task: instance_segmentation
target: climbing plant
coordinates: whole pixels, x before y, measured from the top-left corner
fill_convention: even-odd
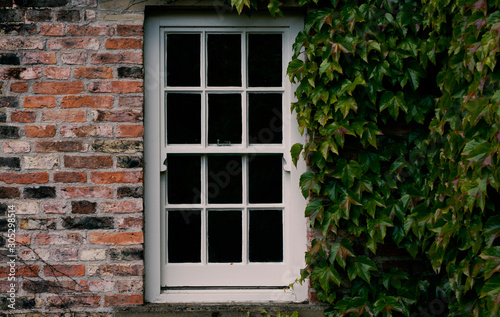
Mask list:
[[[294,45],[294,58],[288,66],[288,75],[297,86],[295,94],[298,101],[291,106],[296,113],[300,132],[307,135],[307,143],[293,145],[291,152],[295,163],[302,154],[310,168],[299,180],[303,195],[310,200],[304,213],[317,233],[306,256],[307,268],[302,271],[302,278],[309,277],[320,301],[330,304],[329,314],[361,316],[402,314],[408,316],[418,308],[441,303],[443,308],[433,312],[453,316],[498,316],[500,306],[500,206],[499,183],[500,99],[498,57],[500,38],[500,15],[498,0],[330,0],[299,0],[299,5],[308,7],[304,29],[298,36]],[[265,4],[273,16],[283,15],[278,0],[231,0],[239,12]],[[388,250],[411,259],[406,266],[399,267],[379,254]],[[407,270],[413,265],[420,269]]]

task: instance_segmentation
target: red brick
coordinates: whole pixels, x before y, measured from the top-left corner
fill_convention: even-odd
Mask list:
[[[143,178],[142,172],[119,171],[111,172],[99,172],[91,172],[90,178],[93,183],[100,184],[123,183],[135,183],[142,182]]]
[[[20,191],[18,188],[14,187],[0,186],[0,199],[7,198],[7,199],[12,198],[19,198],[20,196]]]
[[[45,76],[50,79],[67,79],[69,78],[71,73],[71,69],[67,67],[45,67],[44,72]]]
[[[90,83],[89,88],[89,92],[113,93],[138,93],[143,92],[143,83],[139,81],[99,81]]]
[[[80,280],[78,284],[78,291],[83,292],[105,293],[112,292],[116,283],[113,281],[109,281],[105,280],[103,281],[98,281]]]
[[[67,34],[69,35],[80,36],[110,36],[114,35],[114,29],[113,27],[103,26],[92,26],[86,25],[88,26],[76,25],[68,25],[67,30]]]
[[[11,121],[14,122],[28,123],[35,122],[36,118],[36,113],[32,111],[14,111],[12,112],[11,113]]]
[[[21,265],[17,264],[15,268],[16,269],[16,273],[15,273],[17,277],[23,276],[26,277],[37,277],[39,273],[39,267],[36,265]],[[0,269],[0,278],[4,278],[8,276],[10,271],[10,267],[8,266],[1,266]]]
[[[52,24],[48,25],[41,25],[40,28],[40,33],[41,35],[50,36],[61,36],[65,35],[64,26],[63,24]]]
[[[12,84],[11,82],[10,88],[11,92],[16,93],[22,93],[27,91],[28,90],[28,86],[26,82],[13,82]]]
[[[116,128],[116,136],[125,138],[128,137],[132,138],[137,137],[142,137],[143,135],[143,126],[141,125],[121,125]]]
[[[84,276],[85,274],[85,265],[49,265],[51,266],[46,265],[43,270],[45,276],[47,277],[52,276],[50,277],[57,276]]]
[[[25,126],[25,132],[27,137],[32,138],[43,138],[52,137],[56,134],[56,129],[54,125],[49,125],[45,126]]]
[[[64,156],[64,166],[70,168],[87,168],[92,169],[113,167],[113,159],[109,156]]]
[[[143,205],[142,201],[117,201],[113,202],[107,202],[101,203],[101,212],[116,213],[133,213],[142,212],[143,210]]]
[[[56,55],[54,52],[25,52],[24,55],[24,64],[57,64]]]
[[[16,234],[16,244],[21,246],[22,245],[30,245],[31,243],[31,235],[29,234]]]
[[[127,38],[110,38],[112,39],[107,39],[105,45],[106,49],[142,49],[143,45],[143,41],[141,39]]]
[[[70,198],[113,198],[113,188],[105,186],[88,186],[86,187],[65,187],[61,188],[61,197],[65,199]]]
[[[35,294],[46,293],[56,294],[72,292],[75,290],[76,282],[74,281],[68,281],[54,280],[56,281],[48,280],[29,280],[23,282],[22,287],[25,291],[31,294]]]
[[[90,243],[99,244],[125,245],[130,245],[139,244],[143,243],[143,232],[121,232],[117,233],[99,232],[89,232],[89,239]]]
[[[124,306],[137,305],[141,305],[144,303],[143,299],[143,295],[135,294],[131,294],[133,295],[105,295],[104,298],[104,306]]]
[[[49,233],[44,232],[38,233],[33,235],[33,243],[36,245],[80,245],[84,242],[84,238],[81,234],[77,233]]]
[[[100,122],[104,121],[117,122],[135,122],[143,120],[143,115],[142,110],[134,109],[130,110],[107,111],[98,110],[95,120]]]
[[[80,107],[101,108],[112,108],[113,106],[114,96],[64,96],[61,102],[61,108],[76,108]]]
[[[36,79],[41,78],[42,68],[40,67],[7,67],[5,68],[0,68],[0,79],[6,80],[15,79]]]
[[[48,40],[47,45],[48,48],[57,50],[62,49],[80,49],[95,50],[99,49],[99,40],[91,38],[66,38],[62,39],[58,39]]]
[[[23,103],[24,108],[54,108],[56,105],[56,100],[54,96],[30,96],[24,98],[24,105]]]
[[[94,125],[87,125],[85,126],[63,126],[60,128],[61,136],[64,137],[86,137],[90,136],[99,137],[112,137],[112,126],[104,125],[105,126],[99,125],[100,126]]]
[[[38,82],[33,85],[34,92],[38,94],[59,95],[80,94],[84,89],[84,84],[80,81],[75,82]]]
[[[118,106],[123,107],[129,108],[133,107],[142,108],[143,106],[143,97],[141,96],[120,96],[118,103]]]
[[[86,114],[85,110],[44,110],[42,116],[42,121],[47,122],[86,122]]]
[[[126,52],[121,53],[100,53],[91,55],[91,64],[143,64],[143,57],[142,53]]]
[[[118,227],[121,228],[128,228],[126,229],[133,228],[143,228],[143,222],[144,224],[142,217],[125,217],[123,218],[117,218]]]
[[[143,266],[141,265],[114,264],[108,264],[106,265],[101,265],[100,264],[99,269],[101,276],[142,276],[143,274]]]
[[[0,176],[0,181],[10,184],[29,184],[42,183],[46,183],[49,181],[49,177],[48,173],[28,173],[24,174],[10,173],[1,173]]]
[[[62,53],[61,56],[62,61],[66,64],[73,64],[80,65],[85,64],[87,57],[87,53],[85,52],[72,52],[70,53]]]
[[[35,143],[35,151],[40,153],[53,152],[77,152],[86,151],[86,144],[80,141],[39,141]]]
[[[87,181],[87,177],[86,173],[78,172],[55,172],[54,175],[54,181],[58,183],[68,183],[85,182]]]
[[[44,44],[43,40],[39,39],[27,38],[5,38],[0,40],[0,50],[8,50],[12,51],[23,50],[33,50],[37,49],[41,50],[44,48]]]
[[[47,303],[48,307],[54,307],[68,309],[68,307],[99,307],[100,296],[87,295],[78,295],[64,296],[59,295],[47,297]]]
[[[117,34],[120,36],[143,36],[143,26],[141,25],[118,25],[117,28]]]
[[[75,70],[74,75],[75,78],[80,78],[101,79],[112,79],[113,77],[113,70],[109,68],[100,66],[102,67],[80,67]]]

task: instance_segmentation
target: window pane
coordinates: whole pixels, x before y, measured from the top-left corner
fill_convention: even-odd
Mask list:
[[[167,199],[169,204],[192,204],[201,202],[201,181],[200,156],[175,155],[169,155],[167,158]]]
[[[208,185],[207,189],[208,193],[208,203],[242,203],[242,179],[241,156],[208,156]]]
[[[200,86],[201,79],[200,72],[200,34],[167,34],[167,55],[166,59],[167,77],[166,81],[168,86]]]
[[[249,34],[248,39],[248,79],[250,87],[282,87],[282,34]]]
[[[208,261],[212,263],[225,263],[242,262],[242,218],[241,211],[215,211],[213,210],[208,212]]]
[[[226,143],[228,142],[232,144],[241,144],[242,136],[242,122],[241,99],[241,94],[208,94],[208,140],[209,144]]]
[[[277,93],[259,94],[251,93],[249,96],[249,140],[250,144],[261,144],[265,143],[280,144],[282,143],[282,95]]]
[[[241,34],[209,34],[207,41],[208,69],[208,86],[241,86]]]
[[[282,155],[258,155],[256,156],[249,157],[249,203],[282,203]]]
[[[167,96],[167,111],[166,115],[167,119],[167,144],[200,144],[201,138],[201,94],[169,93]]]
[[[168,263],[182,263],[184,262],[197,263],[201,262],[201,211],[197,210],[182,210],[178,211],[168,211]]]
[[[283,240],[282,217],[282,210],[250,210],[249,222],[249,258],[250,262],[283,262]]]

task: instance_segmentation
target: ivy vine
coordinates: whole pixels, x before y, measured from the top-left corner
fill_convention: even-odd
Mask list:
[[[499,0],[330,0],[299,0],[299,5],[309,7],[304,29],[294,43],[294,57],[287,70],[291,80],[297,84],[296,95],[298,101],[291,106],[296,113],[300,131],[308,137],[306,144],[295,144],[290,151],[295,161],[303,154],[310,167],[300,180],[303,196],[310,198],[305,213],[318,233],[306,255],[307,268],[302,271],[302,279],[309,277],[320,301],[330,304],[329,316],[409,315],[438,299],[448,306],[442,313],[451,316],[498,316],[500,305],[500,178],[499,164],[500,118],[500,71],[497,65],[500,39]],[[412,270],[392,264],[379,253],[390,248],[421,266],[423,270]],[[231,0],[239,11],[265,3],[273,16],[282,15],[278,0]]]

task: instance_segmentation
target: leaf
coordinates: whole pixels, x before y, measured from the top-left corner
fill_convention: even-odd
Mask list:
[[[488,279],[482,288],[480,292],[480,298],[482,298],[486,296],[498,296],[500,293],[500,274],[495,274],[492,278]]]
[[[320,190],[321,190],[321,186],[316,178],[315,174],[313,172],[310,171],[303,173],[300,178],[300,185],[302,189],[302,193],[305,199],[309,196],[309,191],[311,191],[317,194],[319,194]]]
[[[355,161],[351,160],[347,165],[345,161],[346,160],[340,160],[338,165],[337,167],[341,169],[334,176],[341,179],[343,183],[348,187],[346,188],[350,188],[354,185],[354,181],[357,177],[358,179],[362,176],[363,172],[359,163]]]
[[[377,268],[374,262],[365,256],[358,256],[356,262],[354,262],[348,266],[348,276],[351,281],[358,276],[364,280],[369,284],[371,276],[370,271],[377,271]]]
[[[322,219],[322,215],[324,208],[321,200],[314,200],[310,202],[309,202],[305,210],[305,215],[307,218],[308,216],[311,221],[311,222],[313,226],[316,220],[317,219],[321,220]]]
[[[299,156],[303,148],[303,146],[301,143],[297,143],[292,146],[291,151],[290,149],[293,164],[297,167],[297,162],[299,158]]]
[[[343,96],[339,98],[339,99],[335,104],[335,111],[340,111],[345,119],[349,113],[351,109],[355,112],[357,112],[358,106],[354,98],[352,97],[347,97]]]
[[[314,268],[310,277],[314,280],[318,280],[322,289],[326,292],[329,292],[330,288],[330,282],[332,282],[339,286],[341,281],[339,273],[332,267],[325,265],[321,265]]]
[[[231,2],[232,6],[236,7],[238,13],[241,14],[242,11],[244,6],[247,6],[249,9],[251,1],[249,0],[231,0]]]
[[[493,216],[488,219],[484,225],[483,234],[485,238],[486,244],[487,247],[491,247],[493,244],[496,238],[500,237],[500,217],[498,216]]]
[[[399,114],[400,109],[407,113],[408,112],[408,108],[405,101],[403,93],[399,91],[395,94],[391,91],[387,91],[382,94],[380,101],[380,111],[387,109],[392,117],[396,120]]]
[[[283,17],[283,14],[279,7],[283,4],[280,1],[276,0],[269,0],[268,9],[272,16],[275,17],[276,17],[276,15]]]

